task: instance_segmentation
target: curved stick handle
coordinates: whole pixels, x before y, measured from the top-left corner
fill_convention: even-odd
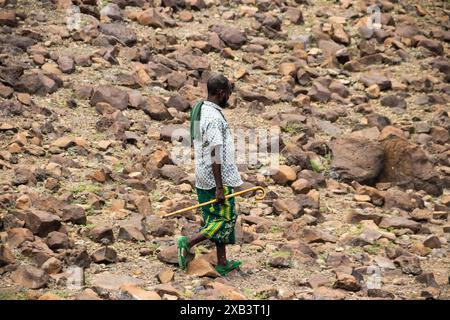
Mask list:
[[[255,198],[256,200],[260,200],[264,199],[267,193],[265,188],[260,186],[256,186],[256,187],[251,188],[234,193],[226,196],[225,198],[227,199],[241,195],[250,192],[255,191],[259,191],[259,195],[256,195]],[[210,201],[193,206],[179,210],[169,214],[163,216],[163,218],[171,217],[192,210],[205,206],[216,203],[218,201],[215,199]]]

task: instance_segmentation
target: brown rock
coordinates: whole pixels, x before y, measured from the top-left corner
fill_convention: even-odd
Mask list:
[[[437,248],[441,248],[441,242],[439,238],[437,236],[433,235],[433,236],[428,237],[423,243],[425,247],[427,247],[433,249]]]
[[[94,89],[90,102],[91,106],[95,106],[98,102],[103,102],[107,103],[116,109],[123,110],[127,108],[129,100],[128,93],[121,89],[112,85],[103,85]]]
[[[75,142],[73,138],[68,136],[66,136],[59,138],[52,142],[52,146],[63,149],[66,149],[71,147],[75,145]]]
[[[159,273],[158,273],[157,277],[160,283],[163,284],[168,283],[172,281],[174,277],[174,272],[170,269],[167,268],[165,269]]]
[[[103,264],[115,263],[117,260],[117,252],[112,248],[107,247],[103,247],[103,248],[98,249],[91,254],[91,258],[94,263],[105,263]]]
[[[182,183],[185,178],[187,178],[187,174],[179,167],[174,165],[165,165],[160,169],[160,173],[162,177],[170,180],[178,184]]]
[[[390,136],[382,142],[384,149],[384,155],[385,163],[384,168],[380,176],[380,182],[389,182],[400,185],[404,188],[412,188],[418,190],[423,190],[432,195],[437,196],[441,195],[443,190],[443,184],[433,165],[423,150],[418,146],[402,138],[395,136]]]
[[[214,32],[218,33],[219,36],[224,43],[232,49],[234,50],[238,50],[239,49],[246,43],[247,39],[245,32],[244,32],[232,27],[227,27],[214,25],[209,28]]]
[[[432,219],[433,215],[431,211],[424,209],[420,209],[416,208],[418,209],[414,209],[412,213],[410,213],[411,218],[415,221],[419,222],[424,221],[430,221],[428,220]]]
[[[169,284],[160,284],[156,286],[155,285],[154,290],[161,296],[165,294],[171,295],[173,296],[182,297],[182,296],[181,292]]]
[[[120,239],[131,241],[146,241],[146,239],[144,235],[141,231],[142,228],[133,224],[128,224],[120,227],[118,237]]]
[[[340,272],[336,272],[336,276],[337,278],[335,283],[334,284],[334,288],[348,290],[346,291],[351,291],[355,292],[361,290],[361,286],[358,282],[355,277],[350,274]]]
[[[32,266],[28,265],[20,265],[11,275],[11,279],[16,283],[27,288],[32,289],[38,289],[44,287],[48,283],[49,277],[44,271]]]
[[[313,186],[310,181],[309,181],[305,179],[301,178],[292,183],[291,187],[296,194],[307,194],[313,187]]]
[[[133,284],[125,284],[120,287],[120,298],[124,300],[161,300],[161,298],[157,292],[153,291],[148,291],[141,288]]]
[[[201,71],[205,71],[210,69],[210,63],[208,59],[206,57],[188,54],[185,54],[177,56],[177,61],[191,70]]]
[[[12,228],[8,230],[8,236],[7,241],[9,246],[14,247],[19,247],[26,241],[34,242],[34,236],[32,232],[28,229],[24,228]]]
[[[95,227],[89,231],[89,238],[90,238],[94,241],[102,244],[102,239],[107,239],[103,241],[107,241],[111,245],[114,241],[114,236],[112,228],[112,226],[108,225],[100,225]]]
[[[332,169],[338,173],[341,179],[348,182],[352,182],[354,180],[361,183],[373,183],[380,173],[383,168],[383,162],[384,156],[382,147],[378,142],[362,137],[348,135],[337,139],[332,143],[331,147],[332,153],[333,151]]]
[[[136,34],[133,29],[126,27],[126,25],[122,23],[109,23],[105,24],[100,24],[100,30],[103,34],[114,37],[127,46],[132,46],[137,43],[137,38]]]
[[[182,112],[187,112],[190,108],[190,104],[185,98],[180,95],[176,94],[176,95],[171,96],[167,102],[166,105],[168,108],[174,108],[179,111]]]
[[[197,258],[188,264],[187,273],[190,275],[194,275],[200,277],[220,277],[220,275],[215,269],[206,259],[202,258]]]
[[[86,216],[85,211],[82,207],[74,205],[67,205],[62,208],[62,221],[67,222],[71,222],[74,224],[86,224],[87,220]]]
[[[179,13],[179,19],[184,22],[191,22],[195,19],[194,18],[193,14],[189,11],[184,10]]]
[[[285,18],[287,19],[294,24],[303,24],[304,20],[303,21],[303,16],[302,12],[299,8],[295,7],[288,7],[285,13]]]
[[[297,176],[295,170],[289,166],[283,165],[281,165],[273,171],[273,173],[272,177],[275,182],[279,184],[286,184],[295,181]]]
[[[172,164],[172,161],[171,161],[169,152],[168,152],[164,150],[156,150],[151,156],[149,160],[152,164],[158,166],[156,167],[160,168],[167,164]]]
[[[316,229],[315,230],[310,228],[304,228],[303,231],[303,238],[309,243],[322,243],[329,242],[334,243],[338,242],[336,237],[329,234]]]
[[[86,289],[82,292],[76,295],[74,299],[75,300],[102,300],[93,290],[88,288],[89,289]]]
[[[15,258],[10,249],[3,245],[0,245],[0,267],[2,267],[6,265],[11,264],[15,262]]]
[[[0,26],[4,26],[15,27],[18,25],[18,21],[16,13],[14,10],[6,10],[1,12],[0,13]]]
[[[65,249],[70,247],[70,244],[69,239],[67,235],[63,233],[55,231],[53,231],[49,233],[47,237],[46,242],[49,248],[53,250],[61,249]]]
[[[167,247],[161,249],[157,255],[158,260],[159,260],[165,263],[174,264],[178,265],[178,256],[177,254],[178,250],[176,245],[175,245]],[[194,257],[194,255],[190,252],[187,257],[187,261],[192,261]]]
[[[422,273],[416,277],[416,281],[424,284],[428,287],[439,288],[439,286],[435,279],[434,274],[432,273]]]
[[[387,90],[391,88],[392,84],[390,80],[385,76],[379,73],[375,72],[372,71],[365,74],[360,78],[360,81],[367,87],[369,87],[373,85],[373,84],[377,84],[381,91],[382,90]]]
[[[381,289],[369,289],[368,288],[367,293],[369,297],[387,299],[395,299],[395,295],[388,291]]]
[[[334,23],[332,25],[332,36],[331,34],[332,39],[339,43],[346,45],[350,44],[350,38],[349,36],[344,29],[343,25],[342,24]]]
[[[162,101],[155,97],[148,97],[148,98],[145,103],[141,108],[144,112],[152,118],[152,119],[160,121],[171,119],[173,118]]]
[[[119,291],[122,286],[126,285],[134,285],[139,286],[144,285],[144,281],[136,278],[124,275],[107,272],[99,273],[93,276],[92,283],[91,287],[101,296],[110,296]]]
[[[53,257],[52,257],[45,261],[44,264],[40,267],[48,274],[55,274],[59,273],[62,269],[63,265],[61,261]]]
[[[138,23],[146,26],[150,26],[156,28],[164,28],[164,25],[165,26],[163,17],[153,8],[145,10],[137,15],[137,19]]]
[[[381,98],[380,101],[381,105],[386,107],[397,108],[406,109],[407,105],[405,99],[397,95],[393,94],[394,95],[388,95]]]
[[[297,66],[293,63],[283,63],[279,65],[279,67],[280,73],[284,76],[290,76],[295,77],[295,76],[297,72]]]
[[[61,226],[61,220],[58,216],[42,211],[37,210],[33,210],[28,212],[26,216],[25,223],[26,227],[34,234],[43,237],[47,236],[50,232],[59,230]]]
[[[384,217],[381,221],[379,225],[379,227],[384,228],[405,228],[410,229],[414,232],[417,233],[421,228],[421,224],[404,217]]]
[[[402,271],[406,274],[418,275],[422,273],[422,271],[419,258],[418,258],[414,256],[410,256],[402,255],[394,260],[394,263],[401,268]]]
[[[412,211],[420,205],[415,198],[408,194],[400,190],[392,189],[387,190],[389,191],[384,192],[384,200],[385,198],[384,208],[389,209],[396,208],[401,209],[407,211]]]
[[[60,56],[57,62],[59,68],[63,73],[67,73],[69,74],[74,72],[75,70],[75,64],[73,58],[68,56]]]

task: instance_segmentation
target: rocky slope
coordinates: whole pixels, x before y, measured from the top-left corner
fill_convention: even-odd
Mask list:
[[[449,240],[450,123],[449,114],[450,72],[449,49],[449,2],[391,1],[226,0],[62,0],[46,1],[0,0],[0,299],[408,299],[449,299]],[[269,177],[261,174],[257,166],[239,166],[246,186],[261,185],[269,190],[267,199],[258,203],[251,197],[239,198],[238,244],[229,248],[229,255],[242,260],[244,267],[221,279],[214,270],[214,249],[208,242],[196,248],[186,273],[177,270],[173,244],[176,234],[192,234],[201,225],[200,216],[193,212],[181,217],[162,219],[161,215],[196,203],[192,165],[176,165],[170,151],[180,142],[170,140],[174,131],[188,126],[189,106],[205,96],[205,82],[213,72],[222,72],[236,83],[237,88],[225,113],[233,130],[272,129],[280,131],[281,167]],[[380,7],[379,24],[370,24],[373,3]]]

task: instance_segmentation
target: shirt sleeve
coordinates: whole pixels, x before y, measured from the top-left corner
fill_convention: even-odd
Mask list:
[[[206,139],[209,143],[210,148],[217,146],[218,145],[223,145],[223,144],[222,123],[215,119],[208,123],[208,124],[205,131],[205,135]]]

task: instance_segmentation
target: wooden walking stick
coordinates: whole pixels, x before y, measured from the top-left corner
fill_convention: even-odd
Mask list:
[[[266,189],[260,186],[255,187],[244,190],[228,195],[225,196],[226,200],[227,199],[241,195],[249,192],[256,191],[260,191],[260,194],[255,196],[256,200],[260,200],[264,199],[266,195]],[[166,218],[174,216],[192,210],[194,210],[201,207],[213,204],[217,202],[217,199],[215,199],[210,201],[193,206],[179,210],[169,214],[163,216],[163,218]]]

